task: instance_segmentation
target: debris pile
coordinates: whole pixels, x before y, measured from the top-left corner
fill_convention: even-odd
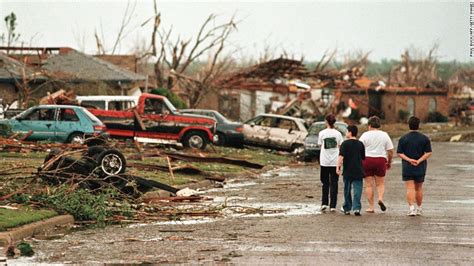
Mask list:
[[[21,136],[19,136],[16,134],[8,138],[4,138],[0,137],[0,152],[23,153],[37,152],[45,151],[53,149],[80,149],[84,147],[83,145],[77,144],[50,143],[39,143],[37,142],[23,141],[30,135],[28,134]],[[19,137],[19,140],[14,138]]]
[[[340,70],[334,69],[323,71],[313,71],[308,75],[315,79],[314,84],[314,88],[322,88],[345,89],[349,89],[354,86],[358,86],[363,80],[367,82],[364,76],[364,67],[354,67],[350,69],[342,69]],[[372,83],[371,79],[368,84]]]
[[[273,88],[287,92],[292,80],[302,79],[308,76],[309,72],[301,61],[300,61],[281,58],[273,60],[260,64],[256,65],[248,69],[242,71],[222,81],[221,84],[224,88],[236,88],[247,89],[266,88],[271,90]]]

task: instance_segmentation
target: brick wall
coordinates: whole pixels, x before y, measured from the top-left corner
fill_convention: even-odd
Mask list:
[[[388,103],[383,107],[387,106],[384,109],[386,116],[386,120],[389,122],[399,122],[399,114],[398,114],[400,110],[408,111],[408,104],[410,97],[414,102],[414,115],[418,117],[423,121],[427,121],[430,110],[429,109],[430,104],[429,103],[430,99],[434,99],[436,103],[436,107],[435,111],[440,112],[443,116],[448,116],[449,112],[449,101],[447,95],[397,95],[390,93],[383,96],[383,103]],[[389,103],[391,103],[392,107],[390,110],[388,107]]]
[[[436,103],[436,110],[445,116],[448,116],[449,112],[449,100],[446,94],[442,95],[436,94],[402,94],[400,93],[396,94],[392,92],[384,92],[381,96],[381,109],[385,116],[385,121],[390,123],[399,122],[399,111],[401,110],[408,111],[408,102],[410,98],[414,100],[414,115],[419,117],[423,121],[427,120],[429,112],[429,102],[432,97]],[[358,92],[346,92],[342,94],[341,101],[345,101],[347,103],[350,98],[357,104],[360,116],[367,116],[369,111],[368,104],[368,98],[365,92],[356,91]]]

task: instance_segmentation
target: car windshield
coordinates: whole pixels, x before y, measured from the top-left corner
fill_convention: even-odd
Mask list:
[[[34,107],[32,107],[20,113],[13,117],[13,119],[21,118],[19,119],[21,119],[25,117],[36,108]]]
[[[318,135],[320,131],[326,128],[326,126],[323,122],[322,124],[313,124],[310,128],[308,134],[309,135]]]
[[[174,106],[167,98],[163,98],[165,103],[172,114],[174,114],[178,113],[177,109]]]
[[[81,110],[87,115],[87,116],[91,121],[97,124],[102,124],[102,122],[95,116],[86,109],[85,108]]]
[[[320,131],[326,128],[326,124],[324,123],[315,123],[310,127],[308,135],[318,135]],[[346,135],[347,131],[347,127],[345,124],[341,123],[337,123],[336,122],[335,127],[344,137]]]
[[[216,119],[222,123],[230,123],[231,121],[229,120],[221,114],[218,112],[213,112],[214,116],[215,114]]]

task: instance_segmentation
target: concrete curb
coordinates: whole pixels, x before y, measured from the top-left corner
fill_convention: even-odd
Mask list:
[[[50,230],[57,226],[69,224],[73,224],[74,220],[73,216],[69,215],[60,215],[44,220],[25,225],[5,232],[0,232],[0,247],[6,247],[10,242],[15,243],[25,238],[30,237],[45,231]]]

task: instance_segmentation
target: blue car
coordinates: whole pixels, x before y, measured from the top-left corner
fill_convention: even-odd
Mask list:
[[[106,137],[105,126],[100,120],[83,107],[63,105],[41,105],[30,108],[18,115],[10,119],[0,121],[0,124],[6,124],[10,126],[11,130],[15,133],[26,134],[31,131],[31,135],[26,140],[45,140],[69,143],[83,143],[85,138],[96,136],[101,136]]]

